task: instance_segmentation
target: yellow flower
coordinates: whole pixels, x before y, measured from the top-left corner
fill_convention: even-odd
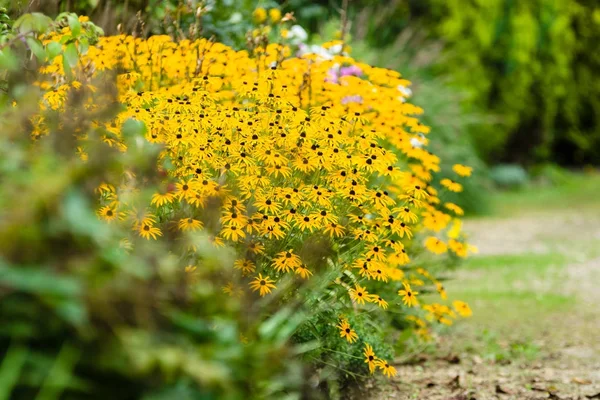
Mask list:
[[[374,295],[370,295],[369,299],[370,301],[375,303],[383,309],[385,309],[384,310],[388,308],[388,304],[381,296],[373,294]]]
[[[456,300],[454,301],[453,302],[453,306],[456,311],[460,316],[464,317],[468,317],[472,316],[472,311],[468,304],[462,301]]]
[[[221,235],[226,239],[236,242],[242,239],[246,236],[246,233],[240,228],[235,225],[228,225],[223,227],[221,231]]]
[[[184,218],[179,220],[178,225],[179,229],[183,231],[195,231],[201,229],[203,225],[201,221],[191,218]]]
[[[308,279],[308,277],[314,274],[309,270],[305,264],[302,264],[302,265],[298,267],[295,269],[295,273],[299,275],[304,279]]]
[[[114,221],[117,217],[118,215],[117,211],[112,208],[108,206],[104,206],[97,211],[98,216],[102,219],[106,221],[110,222]]]
[[[464,212],[462,208],[457,205],[456,204],[447,202],[447,203],[444,204],[444,207],[453,212],[457,215],[461,215],[460,216],[464,215]]]
[[[339,40],[323,44],[324,54],[293,55],[291,48],[273,42],[238,51],[207,39],[176,41],[167,36],[153,36],[147,39],[122,35],[99,38],[80,59],[77,66],[89,65],[93,79],[102,71],[117,75],[115,96],[124,109],[111,121],[91,123],[103,142],[120,151],[128,151],[122,128],[126,120],[143,123],[147,132],[134,144],[143,146],[143,139],[160,147],[157,168],[160,180],[146,183],[140,174],[124,173],[121,185],[111,181],[98,188],[99,218],[116,221],[127,215],[131,229],[144,238],[159,240],[162,233],[158,225],[206,233],[217,250],[228,244],[241,253],[233,271],[239,276],[253,275],[249,287],[263,296],[275,289],[275,281],[260,274],[254,278],[258,266],[274,273],[292,272],[300,278],[310,279],[315,269],[309,269],[296,254],[309,240],[325,238],[341,258],[329,262],[331,268],[348,275],[336,274],[339,284],[347,288],[352,302],[363,305],[368,301],[383,309],[397,306],[370,292],[388,293],[390,283],[407,279],[399,293],[405,306],[420,305],[410,285],[419,286],[426,280],[406,275],[401,267],[410,263],[412,249],[418,250],[413,234],[423,234],[426,249],[441,255],[449,250],[461,258],[476,249],[464,242],[459,220],[452,218],[464,214],[456,204],[440,201],[447,191],[462,191],[462,185],[450,179],[440,180],[442,160],[428,148],[428,128],[417,119],[423,110],[405,101],[409,97],[399,89],[411,86],[398,72],[358,62],[341,53],[350,49]],[[58,57],[40,70],[41,109],[64,112],[71,90],[85,96],[81,103],[92,114],[108,101],[106,94],[85,82],[66,84],[62,62]],[[267,36],[275,24],[294,19],[290,14],[282,17],[279,9],[258,8],[253,13],[255,38]],[[428,319],[450,325],[457,314],[467,313],[468,307],[458,309],[422,303]],[[152,182],[162,187],[146,205],[133,200],[131,194],[145,191]],[[31,117],[32,131],[36,138],[51,132],[42,114]],[[306,33],[297,25],[281,32],[292,44],[306,41]],[[396,371],[373,354],[369,370],[381,368],[388,377]],[[457,164],[452,167],[454,176],[470,176],[472,168]],[[339,277],[356,274],[361,281],[351,288]],[[78,135],[78,154],[85,158],[85,133]],[[421,275],[434,284],[443,298],[446,292],[431,274]],[[417,324],[417,334],[430,337],[428,326]],[[67,29],[46,39],[59,42],[68,33]],[[227,285],[228,294],[240,293],[240,289]],[[435,190],[433,182],[439,182],[446,190]],[[355,333],[341,336],[355,342]]]
[[[369,370],[371,374],[373,374],[376,368],[377,357],[376,356],[370,344],[365,344],[365,347],[363,353],[365,357],[365,361],[364,362],[368,364]]]
[[[447,250],[447,246],[444,242],[437,238],[435,237],[431,236],[426,239],[425,243],[425,247],[430,251],[433,253],[438,254],[442,254],[446,252]]]
[[[139,235],[144,238],[148,240],[151,238],[155,240],[158,238],[156,237],[162,236],[162,233],[159,228],[155,227],[152,226],[148,224],[143,223],[139,225],[138,231]]]
[[[168,193],[157,193],[153,194],[151,201],[151,204],[154,205],[159,206],[159,207],[163,205],[172,203],[174,200],[174,195],[171,193],[166,192]]]
[[[447,294],[444,287],[440,282],[435,282],[436,288],[442,299],[447,299]]]
[[[232,297],[241,297],[243,293],[242,289],[236,287],[231,281],[224,286],[222,288],[223,293],[227,294]]]
[[[347,320],[343,319],[342,319],[338,325],[338,327],[340,330],[340,337],[345,338],[349,343],[353,343],[354,342],[358,339],[358,335],[356,333],[350,326]]]
[[[356,284],[354,289],[350,289],[350,291],[349,291],[351,299],[355,302],[359,304],[365,304],[365,301],[369,299],[368,297],[368,293],[366,289],[357,284]]]
[[[263,277],[262,274],[259,273],[257,277],[249,284],[250,288],[254,291],[258,290],[261,297],[265,296],[266,294],[271,293],[271,290],[277,288],[273,283],[275,282],[268,276]]]
[[[417,296],[418,292],[413,291],[410,286],[405,280],[403,283],[404,289],[398,291],[398,295],[402,296],[402,302],[406,305],[410,307],[415,306],[419,305],[418,304]]]
[[[251,273],[255,272],[256,268],[255,264],[251,261],[247,259],[239,259],[234,262],[234,268],[242,271],[242,275],[246,276],[247,275]]]
[[[440,181],[441,184],[449,190],[453,192],[461,192],[463,189],[462,185],[449,179],[445,178]]]
[[[260,24],[264,23],[266,21],[267,17],[267,12],[264,8],[260,7],[254,10],[252,16],[253,14],[253,19],[255,23]]]
[[[273,261],[273,265],[275,269],[279,272],[287,272],[295,269],[302,266],[301,258],[294,254],[293,253],[293,249],[288,250],[280,252],[276,256]]]
[[[390,378],[396,375],[397,373],[396,369],[392,366],[386,361],[381,359],[376,362],[377,366],[382,370],[383,374]]]
[[[282,15],[280,10],[276,8],[273,8],[269,10],[269,17],[272,23],[278,23],[281,19]]]
[[[470,176],[472,172],[472,167],[465,166],[460,164],[454,164],[452,168],[454,172],[461,176],[466,177]]]

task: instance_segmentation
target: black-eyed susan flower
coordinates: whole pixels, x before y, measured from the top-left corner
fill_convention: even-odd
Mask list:
[[[340,337],[345,338],[349,343],[353,343],[354,342],[358,339],[358,335],[357,334],[351,327],[347,320],[343,319],[342,319],[338,325],[338,329],[340,330]]]
[[[141,225],[140,223],[138,230],[138,234],[142,237],[146,239],[152,239],[156,240],[158,236],[162,236],[162,233],[160,229],[156,227],[152,226],[148,224],[142,223]]]
[[[452,168],[454,172],[458,174],[459,176],[466,177],[470,176],[472,172],[472,167],[465,166],[460,164],[454,164]]]
[[[418,304],[418,300],[417,298],[418,292],[412,290],[409,283],[405,281],[402,281],[404,289],[399,290],[398,293],[402,298],[402,302],[407,306],[411,307],[419,305]]]
[[[259,273],[257,277],[249,284],[250,288],[254,291],[259,291],[260,296],[262,297],[269,293],[271,293],[272,289],[275,289],[274,281],[268,276],[263,277],[262,274]]]
[[[376,362],[377,362],[377,358],[372,348],[372,346],[367,343],[366,342],[363,352],[365,358],[364,362],[368,364],[369,371],[372,375],[374,373],[377,365]]]
[[[302,265],[296,268],[294,272],[304,279],[308,279],[313,274],[304,263]]]
[[[440,184],[445,187],[450,191],[455,192],[460,192],[464,189],[460,183],[450,180],[452,179],[445,178],[440,181]]]
[[[178,224],[178,228],[183,231],[195,231],[201,229],[203,225],[201,221],[198,220],[193,218],[183,218],[179,220]]]
[[[103,206],[105,207],[101,207],[97,212],[97,215],[102,219],[108,222],[110,222],[115,221],[118,217],[118,212],[114,209],[113,208],[108,206]]]
[[[375,303],[384,310],[388,308],[389,305],[387,301],[382,298],[381,296],[374,294],[369,296],[369,298],[371,302]]]
[[[94,124],[102,133],[100,140],[119,151],[128,151],[122,135],[124,121],[132,120],[146,124],[146,140],[161,146],[158,169],[165,189],[153,195],[149,204],[140,204],[139,214],[128,201],[130,194],[143,189],[145,182],[126,172],[121,183],[107,182],[98,189],[99,217],[127,226],[147,239],[160,239],[162,225],[206,232],[215,248],[229,245],[239,251],[240,259],[235,262],[235,272],[241,275],[255,274],[257,267],[292,273],[309,280],[314,271],[295,255],[311,236],[324,237],[338,253],[339,260],[330,260],[330,266],[344,272],[337,282],[348,290],[353,303],[371,302],[381,308],[395,307],[377,295],[367,293],[405,280],[402,301],[411,306],[418,304],[410,285],[419,286],[424,282],[402,266],[408,264],[415,248],[413,232],[422,232],[428,250],[441,255],[448,250],[462,258],[475,249],[466,242],[455,217],[464,211],[452,203],[444,203],[445,190],[438,193],[434,186],[443,161],[428,148],[428,128],[416,118],[424,110],[405,101],[409,83],[396,72],[359,63],[342,53],[345,47],[339,40],[314,48],[313,54],[295,55],[289,48],[276,43],[257,46],[252,52],[235,50],[223,44],[203,39],[175,42],[166,35],[144,39],[123,35],[99,38],[100,46],[91,46],[80,64],[94,66],[94,71],[118,71],[117,95],[125,110],[110,121]],[[60,56],[40,71],[52,79],[40,78],[41,109],[66,110],[69,91],[79,84],[65,83]],[[266,22],[275,23],[282,18],[277,9],[256,8],[254,16],[257,25],[254,38],[262,38],[270,32]],[[438,304],[425,309],[427,322],[452,323],[456,311]],[[262,296],[274,289],[274,281],[260,274],[249,285]],[[83,80],[80,85],[95,94],[86,105],[91,111],[106,100]],[[31,118],[35,138],[50,131],[41,116]],[[460,177],[471,175],[471,168],[457,164],[451,169]],[[440,183],[450,191],[462,190],[462,185],[449,179]],[[288,42],[298,42],[300,27],[290,28]],[[417,323],[417,333],[426,338],[431,330]],[[444,293],[433,276],[421,275],[435,284],[442,297]],[[347,284],[359,278],[361,283],[350,289]],[[394,370],[384,365],[380,367],[387,376]],[[187,247],[192,252],[199,250],[194,246]],[[78,153],[85,155],[83,144]]]
[[[176,197],[172,194],[174,193],[167,192],[165,193],[157,193],[153,194],[151,201],[151,205],[154,205],[159,207],[168,204],[172,203]]]
[[[458,314],[463,317],[468,317],[472,316],[472,311],[468,304],[465,302],[459,300],[455,300],[452,304],[454,309],[455,309]]]
[[[368,301],[368,297],[369,295],[365,287],[361,287],[361,286],[357,284],[356,283],[354,288],[349,290],[350,296],[353,301],[359,304],[365,304],[365,301]]]
[[[243,276],[245,276],[255,272],[256,268],[255,264],[250,260],[246,259],[239,259],[234,262],[234,268],[241,271]]]
[[[246,236],[246,234],[242,229],[235,225],[225,225],[221,230],[221,235],[226,239],[236,242],[242,239]]]
[[[461,216],[464,215],[464,211],[462,208],[455,204],[454,203],[446,202],[445,204],[444,202],[444,207],[453,212],[457,215]]]
[[[444,242],[437,238],[432,236],[429,236],[425,241],[425,247],[430,251],[433,253],[438,254],[442,254],[446,252],[447,250],[447,246]]]
[[[290,250],[279,252],[273,260],[273,267],[279,272],[287,272],[295,269],[302,266],[302,262],[299,256],[293,253],[293,249],[288,249]]]
[[[379,359],[376,362],[376,366],[381,369],[383,374],[390,378],[395,376],[397,373],[396,369],[385,360]]]

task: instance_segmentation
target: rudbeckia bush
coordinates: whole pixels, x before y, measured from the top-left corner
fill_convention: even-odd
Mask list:
[[[142,132],[135,140],[136,146],[155,144],[162,148],[156,168],[159,189],[133,202],[130,195],[150,186],[131,169],[124,171],[121,181],[107,181],[98,187],[98,218],[130,230],[121,243],[129,250],[138,237],[156,243],[174,237],[206,236],[214,249],[234,249],[237,256],[231,266],[237,273],[222,284],[221,292],[249,303],[265,304],[265,315],[276,306],[294,305],[308,311],[309,318],[295,331],[294,341],[315,344],[306,357],[320,366],[329,365],[356,374],[380,373],[393,377],[392,326],[407,329],[427,341],[438,323],[450,325],[456,318],[470,316],[469,306],[459,301],[449,302],[442,283],[435,275],[438,265],[466,257],[472,250],[461,231],[462,210],[429,185],[440,168],[440,159],[427,150],[429,128],[418,121],[423,110],[407,101],[405,89],[411,84],[397,72],[367,65],[348,57],[342,42],[325,43],[323,52],[295,53],[282,38],[280,44],[256,41],[246,50],[238,51],[208,39],[174,42],[167,36],[153,36],[147,39],[125,35],[100,37],[97,43],[88,47],[69,39],[73,32],[66,26],[41,37],[43,47],[60,49],[59,55],[41,64],[42,110],[69,113],[68,99],[83,90],[90,95],[84,100],[86,110],[99,110],[107,104],[106,91],[98,88],[116,80],[116,97],[123,108],[114,119],[89,122],[105,145],[124,153],[131,151],[125,137],[131,132]],[[193,241],[181,239],[173,250],[182,270],[192,273],[203,268],[203,249]],[[459,192],[472,169],[456,164],[453,177],[441,181],[446,191]],[[44,137],[49,130],[42,116],[32,119],[34,138]],[[87,135],[79,135],[78,156],[87,158]],[[241,333],[240,340],[252,340],[252,332]]]

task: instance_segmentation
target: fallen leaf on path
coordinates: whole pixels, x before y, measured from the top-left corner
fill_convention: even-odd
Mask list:
[[[503,394],[511,394],[515,393],[513,391],[498,384],[497,384],[495,389],[496,393]]]
[[[534,384],[531,386],[531,390],[543,392],[547,392],[547,390],[543,384]]]
[[[449,383],[448,381],[448,386],[449,386],[453,388],[460,388],[464,387],[464,377],[460,374],[458,375],[456,375]]]
[[[588,385],[592,383],[592,381],[588,379],[583,379],[575,377],[572,380],[572,382],[580,385]]]
[[[459,364],[461,361],[460,357],[458,355],[454,354],[451,354],[443,358],[446,361],[452,364]]]

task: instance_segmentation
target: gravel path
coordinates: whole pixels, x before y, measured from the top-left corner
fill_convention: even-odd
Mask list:
[[[390,386],[373,394],[372,399],[476,400],[500,399],[505,400],[553,399],[576,400],[600,399],[600,211],[591,209],[579,210],[575,207],[561,212],[534,212],[507,218],[487,218],[466,221],[465,228],[481,251],[479,255],[560,254],[569,260],[566,266],[561,268],[560,277],[556,282],[548,282],[542,275],[537,282],[527,282],[532,285],[539,285],[539,290],[569,296],[574,305],[563,312],[541,315],[533,321],[520,321],[510,328],[516,337],[525,326],[533,327],[534,341],[541,350],[533,360],[497,363],[485,360],[473,353],[450,354],[442,359],[426,358],[414,365],[398,365],[398,375]],[[453,348],[453,341],[465,341],[476,328],[465,321],[460,329],[453,331],[441,340],[441,355]],[[476,269],[459,271],[457,279],[468,277],[475,279],[486,271]]]

